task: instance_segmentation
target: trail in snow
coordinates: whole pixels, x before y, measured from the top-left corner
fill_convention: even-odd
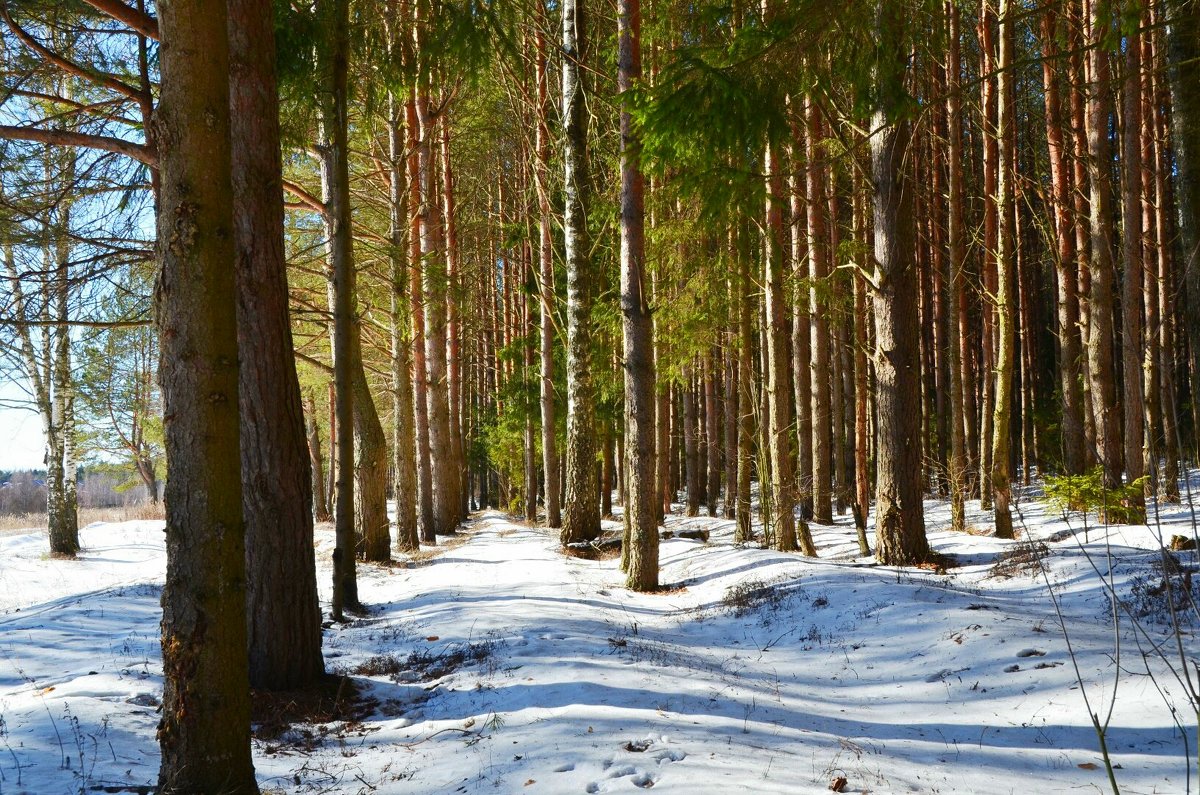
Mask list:
[[[488,511],[467,525],[462,543],[410,566],[360,567],[360,592],[370,615],[325,631],[327,666],[354,676],[377,704],[361,723],[298,727],[281,737],[255,742],[256,766],[264,789],[288,793],[628,792],[649,788],[670,792],[825,792],[833,778],[846,777],[849,791],[979,793],[1105,791],[1106,777],[1044,580],[1021,570],[1009,579],[991,576],[997,556],[1015,543],[939,530],[945,507],[930,503],[931,542],[963,563],[948,574],[879,568],[858,557],[851,526],[814,527],[820,561],[731,544],[731,521],[670,517],[667,529],[704,528],[710,542],[674,538],[662,541],[663,594],[626,592],[616,561],[563,557],[554,534]],[[0,539],[0,793],[61,793],[151,786],[157,776],[156,707],[162,684],[157,640],[163,559],[160,523],[129,523],[86,528],[83,561],[42,560],[46,542],[28,536]],[[1060,595],[1089,695],[1106,709],[1115,674],[1108,599],[1066,524],[1030,500],[1021,506],[1032,538],[1048,539],[1050,579]],[[1182,743],[1164,701],[1128,644],[1109,736],[1124,792],[1184,792],[1186,785]],[[1111,530],[1118,587],[1127,591],[1152,573],[1156,535],[1143,527]],[[316,541],[326,598],[332,533],[321,530]],[[1103,533],[1092,532],[1086,545],[1107,572]],[[1189,531],[1186,510],[1167,515],[1167,533]],[[1182,695],[1161,669],[1158,681],[1178,707]]]

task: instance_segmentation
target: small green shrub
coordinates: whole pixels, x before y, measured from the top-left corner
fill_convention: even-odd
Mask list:
[[[1079,475],[1046,476],[1045,480],[1044,499],[1053,507],[1062,512],[1093,513],[1103,521],[1115,524],[1131,524],[1144,522],[1145,518],[1143,495],[1146,480],[1145,476],[1115,488],[1105,488],[1102,468],[1096,467],[1087,473]]]

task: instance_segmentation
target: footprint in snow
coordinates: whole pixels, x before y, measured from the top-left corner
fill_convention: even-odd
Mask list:
[[[575,769],[575,763],[565,763],[554,768],[553,772],[560,773],[569,772]]]
[[[657,754],[655,757],[660,765],[669,762],[679,762],[686,758],[687,754],[685,752],[678,750],[669,750]]]
[[[1019,658],[1037,657],[1041,657],[1046,655],[1047,652],[1032,648],[1027,648],[1018,652],[1016,656]]]
[[[631,779],[632,783],[636,786],[644,789],[653,787],[655,782],[654,778],[648,773],[643,772],[636,775]]]

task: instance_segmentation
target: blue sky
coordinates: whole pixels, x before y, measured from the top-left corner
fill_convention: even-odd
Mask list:
[[[45,443],[40,419],[36,413],[32,411],[0,407],[0,470],[29,469],[43,469],[44,449]],[[0,382],[0,402],[6,403],[19,400],[23,397],[23,392],[18,385],[10,381]]]

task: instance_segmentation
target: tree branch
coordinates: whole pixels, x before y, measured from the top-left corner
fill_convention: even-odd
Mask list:
[[[290,181],[285,179],[282,183],[284,190],[296,197],[299,201],[299,204],[307,207],[324,217],[327,213],[327,209],[324,203],[296,183]]]
[[[86,4],[122,23],[139,33],[151,39],[158,40],[159,36],[158,22],[154,17],[144,12],[125,5],[119,0],[83,0]]]
[[[94,149],[123,155],[154,168],[157,164],[157,154],[147,147],[114,137],[94,135],[64,130],[51,130],[30,126],[16,126],[0,125],[0,139],[31,141],[53,145]]]
[[[144,98],[137,89],[106,73],[95,73],[69,59],[62,56],[45,47],[13,20],[5,4],[0,3],[0,16],[18,39],[27,47],[32,50],[42,59],[66,72],[139,102]]]

